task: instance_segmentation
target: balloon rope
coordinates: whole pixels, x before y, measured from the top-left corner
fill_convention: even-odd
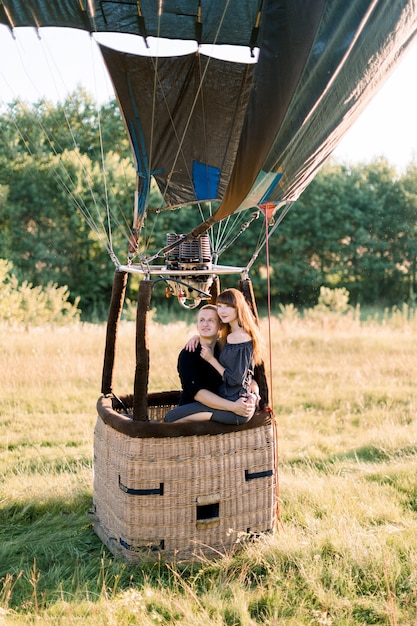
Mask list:
[[[271,298],[270,275],[269,244],[268,222],[267,211],[265,211],[265,243],[266,257],[267,279],[267,295],[268,317],[268,332],[269,354],[269,405],[272,409],[272,414],[274,415],[274,405],[273,380],[272,349],[271,315]],[[279,497],[278,464],[278,428],[276,419],[273,417],[272,423],[274,435],[274,466],[275,494],[276,498],[275,505],[277,524],[280,520]]]
[[[265,210],[265,243],[266,259],[267,281],[267,298],[268,320],[268,328],[269,360],[269,379],[270,401],[270,406],[274,411],[273,383],[272,382],[273,378],[272,355],[272,343],[271,320],[271,291],[270,272],[269,249],[268,222],[267,212]]]
[[[107,226],[106,230],[110,252],[114,254],[110,211],[110,207],[107,175],[105,159],[105,152],[103,142],[103,136],[101,118],[101,109],[98,103],[98,83],[96,69],[96,65],[94,62],[94,58],[93,49],[94,41],[92,37],[90,37],[90,50],[93,72],[93,76],[96,99],[95,97],[96,105],[96,112],[97,116],[100,150],[101,167],[103,176],[106,215],[107,219]]]
[[[203,96],[203,86],[210,63],[211,59],[209,56],[206,60],[205,67],[200,74],[199,82],[196,90],[192,104],[187,116],[182,133],[182,136],[177,135],[178,142],[178,148],[174,157],[171,172],[174,171],[181,154],[183,150],[183,146],[189,126],[191,122],[194,111],[198,103],[198,98]],[[216,44],[226,14],[231,0],[227,0],[224,7],[213,42],[213,44]],[[163,198],[165,198],[170,181],[168,179],[164,190],[161,190]],[[173,129],[176,134],[176,129],[174,121],[170,113],[170,118]],[[191,182],[193,181],[191,172],[187,169],[187,174]],[[163,2],[160,1],[160,15],[162,15],[163,7]]]

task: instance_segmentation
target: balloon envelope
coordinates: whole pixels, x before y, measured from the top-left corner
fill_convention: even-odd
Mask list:
[[[120,46],[100,45],[122,112],[137,166],[139,213],[145,211],[151,176],[157,181],[167,207],[207,200],[218,200],[219,208],[210,222],[218,221],[240,209],[268,203],[277,205],[296,200],[394,67],[415,35],[417,26],[417,6],[413,0],[357,0],[351,3],[344,0],[257,0],[203,1],[143,0],[139,2],[58,0],[8,0],[0,5],[0,22],[12,28],[52,26],[82,29],[94,33],[124,33],[134,39],[129,51],[119,50]],[[222,56],[222,45],[245,48],[245,62],[216,58],[200,53],[214,43],[214,57]],[[173,41],[161,56],[145,56],[140,53],[155,38]],[[177,40],[195,44],[186,54],[180,54]],[[134,38],[140,38],[140,44],[135,51]]]

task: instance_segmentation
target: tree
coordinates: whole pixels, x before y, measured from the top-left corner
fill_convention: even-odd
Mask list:
[[[401,181],[405,196],[404,203],[404,219],[406,224],[403,235],[404,245],[404,256],[402,262],[402,268],[407,281],[408,296],[415,305],[417,290],[417,194],[417,163],[410,163]]]
[[[102,154],[109,151],[116,152],[123,158],[130,157],[130,149],[120,112],[115,101],[98,108],[96,103],[93,99],[84,89],[80,87],[62,102],[54,106],[44,100],[40,102],[37,109],[39,121],[44,131],[45,140],[53,151],[58,154],[76,148],[83,154],[88,155],[93,162],[102,162]]]
[[[279,282],[282,301],[310,305],[317,299],[320,286],[343,287],[349,290],[352,302],[374,303],[384,301],[392,304],[402,300],[407,294],[404,261],[414,247],[414,229],[410,211],[407,207],[407,195],[402,182],[393,168],[384,160],[378,160],[367,165],[351,167],[330,163],[320,172],[298,201],[280,226],[274,250],[274,274]]]
[[[72,298],[81,297],[80,305],[84,314],[107,309],[114,267],[107,252],[125,264],[133,214],[135,175],[130,148],[115,100],[98,108],[88,94],[80,88],[62,103],[55,105],[42,100],[31,107],[14,102],[0,120],[0,257],[12,259],[16,276],[35,285],[51,283],[69,286]],[[415,235],[417,211],[417,166],[413,164],[401,178],[385,160],[377,160],[370,164],[350,166],[329,162],[318,174],[270,238],[270,268],[272,296],[284,303],[311,306],[316,303],[322,286],[349,290],[352,302],[394,304],[408,298],[415,299],[417,287],[417,248]],[[162,198],[153,189],[151,206],[142,233],[140,254],[164,248],[168,232],[187,233],[200,223],[199,206],[170,211],[157,211]],[[245,267],[264,232],[264,218],[261,213],[220,258],[220,264]],[[266,257],[263,249],[252,265],[251,275],[258,304],[266,298]],[[237,276],[221,278],[222,288],[236,285]],[[165,290],[154,290],[154,302],[163,300]],[[248,220],[250,211],[235,217]],[[227,226],[220,224],[222,236]]]
[[[13,260],[16,275],[22,280],[29,280],[34,286],[51,282],[69,287],[73,299],[81,296],[81,305],[84,312],[106,308],[114,269],[108,254],[110,232],[107,219],[110,213],[115,223],[125,225],[110,237],[116,251],[127,249],[128,227],[131,221],[135,181],[134,170],[123,125],[115,103],[107,104],[98,111],[90,97],[79,89],[63,103],[53,106],[43,100],[31,107],[15,102],[1,121],[0,127],[4,138],[0,152],[0,223],[2,227],[0,256]],[[107,150],[102,153],[98,124],[99,119],[106,140],[112,142],[112,148],[120,146],[120,153]],[[117,145],[115,137],[121,138]]]
[[[51,282],[68,286],[72,298],[81,297],[80,305],[84,311],[103,308],[103,302],[111,287],[113,268],[106,249],[107,242],[105,228],[100,222],[107,213],[100,206],[100,197],[103,187],[102,169],[97,165],[92,164],[88,157],[74,150],[71,154],[66,154],[65,168],[62,167],[61,156],[47,155],[41,158],[27,155],[15,162],[10,177],[10,189],[7,207],[2,214],[2,221],[6,223],[9,240],[6,256],[12,261],[19,279],[30,281],[34,286]],[[116,188],[122,190],[118,196],[112,187],[115,199],[113,211],[118,212],[126,211],[126,185],[122,184],[115,166],[120,167],[120,159],[109,156],[107,166],[108,174]],[[95,236],[85,218],[94,222],[101,239]],[[71,180],[71,193],[68,192],[67,178]],[[84,185],[88,177],[90,187]],[[122,181],[126,182],[125,170]],[[133,197],[133,184],[131,190]]]

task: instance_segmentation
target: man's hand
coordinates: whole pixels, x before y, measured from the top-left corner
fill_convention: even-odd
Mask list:
[[[248,394],[247,396],[243,396],[234,401],[223,398],[206,389],[200,389],[194,397],[195,400],[211,408],[226,411],[230,411],[240,416],[250,419],[253,415],[256,409],[256,401],[255,394]]]

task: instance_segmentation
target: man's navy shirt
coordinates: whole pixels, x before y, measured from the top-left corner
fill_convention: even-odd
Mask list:
[[[195,401],[195,395],[202,389],[206,389],[216,394],[222,379],[221,375],[212,366],[200,356],[201,350],[201,345],[200,343],[194,352],[187,351],[185,348],[179,353],[177,369],[181,380],[182,388],[179,405],[187,404]],[[214,354],[218,359],[219,348],[217,343],[214,350]]]

